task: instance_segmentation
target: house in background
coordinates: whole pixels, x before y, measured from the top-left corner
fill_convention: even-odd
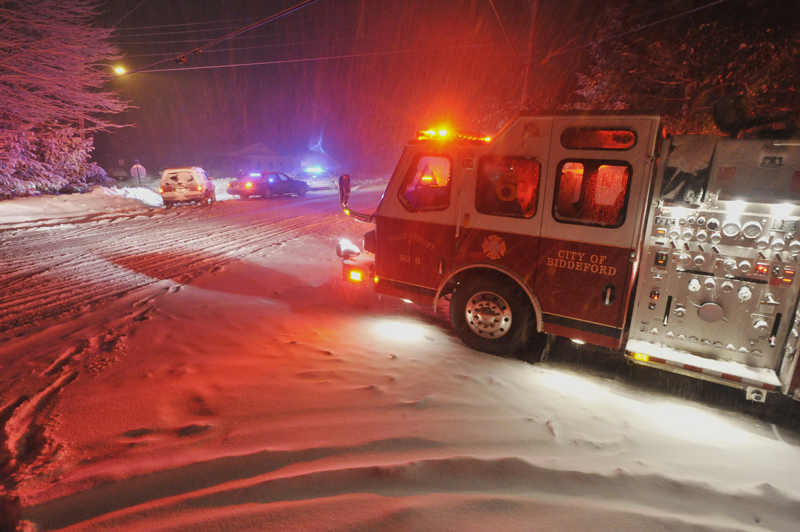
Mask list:
[[[281,155],[273,149],[260,142],[249,145],[242,149],[231,154],[231,158],[235,165],[245,172],[258,171],[275,171],[292,172],[298,169],[300,162],[298,158]]]

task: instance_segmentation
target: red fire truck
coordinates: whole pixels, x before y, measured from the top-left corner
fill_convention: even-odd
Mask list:
[[[800,255],[800,140],[738,139],[707,135],[682,135],[663,139],[659,115],[593,112],[577,114],[519,115],[491,138],[440,130],[421,131],[407,146],[374,214],[355,213],[343,202],[345,213],[375,227],[364,235],[363,250],[339,246],[345,280],[371,284],[376,292],[434,306],[442,296],[450,295],[450,317],[456,333],[470,348],[496,354],[543,350],[547,334],[619,350],[633,362],[746,389],[749,400],[764,401],[767,392],[780,392],[800,399],[798,286],[794,283]]]

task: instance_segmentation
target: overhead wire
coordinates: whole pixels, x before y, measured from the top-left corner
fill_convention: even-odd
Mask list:
[[[225,40],[258,27],[271,21],[294,12],[318,0],[305,0],[297,4],[278,13],[265,18],[257,22],[244,27],[219,38],[213,40],[185,54],[175,57],[174,60],[179,63],[185,63],[187,60],[187,56],[199,54],[205,49]],[[121,74],[115,77],[120,77],[146,70],[169,61],[171,59],[167,59],[157,61],[149,65]]]
[[[729,1],[730,0],[717,0],[706,5],[651,23],[614,35],[579,46],[553,53],[533,59],[533,61],[545,61],[551,58],[592,46],[605,42],[655,26],[684,16],[710,8]]]
[[[137,9],[148,0],[143,0],[127,13],[112,26],[113,29],[115,27],[124,20]]]
[[[158,69],[148,70],[137,70],[141,73],[153,73],[183,71],[204,70],[224,68],[229,68],[266,65],[291,63],[310,62],[337,59],[357,58],[374,56],[437,51],[467,48],[492,47],[496,45],[491,43],[484,44],[473,44],[444,47],[427,48],[382,52],[375,52],[311,58],[307,58],[284,60],[230,64],[177,68]]]
[[[521,59],[507,30],[500,16],[495,4],[494,0],[489,0],[492,10],[498,22],[499,23],[508,43],[517,60],[520,61]]]
[[[333,42],[349,41],[360,40],[360,38],[338,38],[334,39],[327,39],[294,43],[278,44],[272,44],[256,46],[250,46],[231,48],[224,48],[207,51],[203,53],[213,53],[260,49],[284,47]],[[147,57],[174,56],[175,52],[166,52],[168,53],[146,54],[126,54],[124,58]]]
[[[582,25],[597,19],[605,17],[612,13],[616,11],[622,10],[642,2],[643,0],[637,0],[633,2],[624,6],[618,7],[611,10],[577,23],[571,25],[564,28],[565,30]]]
[[[202,38],[195,38],[193,39],[162,41],[117,41],[117,44],[121,46],[125,45],[132,46],[137,46],[173,44],[178,44],[191,43],[206,40]],[[272,33],[270,34],[252,35],[229,37],[233,40],[240,39],[255,39],[269,37],[280,37],[292,35],[296,35],[306,33],[301,31],[296,31],[294,32]]]

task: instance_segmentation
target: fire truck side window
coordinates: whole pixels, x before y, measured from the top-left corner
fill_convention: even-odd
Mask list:
[[[450,201],[451,177],[451,168],[452,164],[450,158],[443,156],[422,155],[417,158],[410,168],[400,190],[399,197],[400,201],[409,212],[415,212],[441,210],[448,208]]]
[[[554,218],[559,222],[608,227],[619,227],[625,222],[631,167],[626,161],[575,160],[562,162],[558,169],[558,181],[556,185],[556,196],[553,211]]]
[[[519,157],[485,156],[480,159],[476,187],[476,194],[475,205],[477,211],[483,214],[521,218],[531,218],[536,214],[541,166],[537,160]]]
[[[613,130],[590,128],[569,128],[564,131],[561,136],[561,144],[566,148],[571,149],[616,150],[626,150],[632,148],[636,143],[636,135],[634,131],[623,129],[617,129]]]

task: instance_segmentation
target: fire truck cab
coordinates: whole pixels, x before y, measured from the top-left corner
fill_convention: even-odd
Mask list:
[[[457,335],[471,348],[495,354],[543,350],[546,333],[623,351],[632,361],[749,389],[751,399],[762,400],[766,390],[795,394],[800,385],[795,356],[799,327],[795,318],[798,290],[793,281],[800,251],[800,233],[795,240],[800,209],[800,142],[732,139],[701,135],[662,139],[659,116],[645,114],[592,112],[541,116],[519,115],[492,138],[445,131],[421,131],[406,147],[375,214],[346,213],[376,226],[364,236],[364,254],[346,253],[343,273],[346,279],[370,279],[376,292],[434,306],[441,297],[450,294],[450,317]]]

